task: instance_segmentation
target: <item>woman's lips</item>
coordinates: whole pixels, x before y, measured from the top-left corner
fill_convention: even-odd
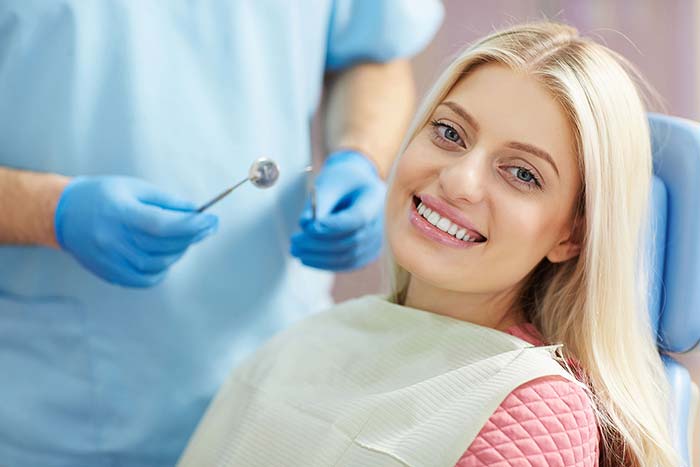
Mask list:
[[[438,197],[425,193],[414,195],[417,199],[433,211],[435,211],[442,216],[444,216],[458,225],[468,230],[471,237],[475,238],[479,241],[485,241],[486,237],[480,233],[477,229],[465,215],[460,210],[453,207]]]
[[[421,215],[418,212],[414,203],[410,203],[409,216],[409,222],[424,236],[443,245],[455,248],[468,248],[479,245],[481,243],[461,240],[441,230],[431,223]]]

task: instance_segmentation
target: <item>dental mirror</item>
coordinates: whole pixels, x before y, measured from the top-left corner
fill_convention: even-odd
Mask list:
[[[248,177],[242,180],[233,186],[227,189],[197,209],[197,212],[202,212],[225,197],[244,183],[250,180],[257,188],[268,188],[274,185],[279,177],[279,167],[275,162],[265,157],[261,157],[253,162],[250,168]]]
[[[256,160],[251,166],[249,172],[249,179],[257,188],[268,188],[274,185],[279,176],[279,169],[276,163],[269,159],[263,157]]]

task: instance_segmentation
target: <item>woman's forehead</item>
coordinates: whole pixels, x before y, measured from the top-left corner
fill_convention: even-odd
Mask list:
[[[511,138],[541,138],[543,143],[548,142],[566,144],[571,142],[571,129],[566,113],[555,97],[531,74],[510,69],[504,65],[489,64],[479,66],[455,84],[443,102],[455,102],[465,109],[477,122],[480,128]]]

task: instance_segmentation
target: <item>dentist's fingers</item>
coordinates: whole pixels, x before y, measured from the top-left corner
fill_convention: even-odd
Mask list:
[[[174,254],[182,251],[193,244],[201,241],[216,232],[217,227],[215,226],[206,230],[200,231],[194,235],[190,235],[177,237],[156,237],[139,232],[128,232],[129,239],[136,247],[146,252],[153,254]]]
[[[304,265],[320,269],[334,271],[351,271],[365,266],[378,258],[381,252],[382,244],[381,240],[377,239],[341,253],[330,255],[328,253],[308,252],[297,252],[301,254],[295,256],[299,258]]]
[[[187,249],[173,254],[149,254],[137,249],[127,243],[123,243],[114,247],[114,251],[127,261],[133,270],[140,274],[150,275],[163,272],[182,257]]]
[[[376,219],[365,228],[354,231],[343,237],[319,237],[304,231],[292,235],[291,240],[291,245],[292,251],[301,252],[319,253],[342,254],[362,243],[373,240],[377,235],[381,235],[381,219]],[[298,254],[291,253],[297,256]]]
[[[132,229],[157,237],[171,237],[192,236],[214,227],[218,224],[218,219],[214,214],[178,211],[165,209],[160,207],[141,203],[133,203],[124,208],[123,212],[125,224]]]
[[[141,288],[150,287],[161,282],[165,277],[167,270],[159,273],[151,274],[143,273],[138,271],[129,264],[128,261],[115,251],[111,251],[103,255],[95,258],[95,264],[101,268],[101,277],[109,282],[126,287],[134,287]]]

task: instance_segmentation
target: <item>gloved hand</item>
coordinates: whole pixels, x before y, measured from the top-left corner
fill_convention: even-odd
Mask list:
[[[55,212],[55,228],[57,240],[62,249],[70,253],[86,268],[98,276],[112,283],[133,287],[148,287],[160,282],[170,266],[180,258],[189,246],[214,232],[218,224],[218,218],[213,215],[193,212],[197,209],[192,203],[174,197],[139,179],[115,176],[99,176],[95,177],[79,177],[72,180],[62,193]]]
[[[302,231],[291,237],[291,254],[301,260],[305,265],[321,269],[336,271],[345,271],[360,268],[377,258],[381,250],[383,237],[384,199],[386,191],[385,183],[381,180],[373,163],[359,152],[344,149],[329,156],[315,180],[317,211],[316,221],[312,221],[311,205],[309,201],[299,220]]]

